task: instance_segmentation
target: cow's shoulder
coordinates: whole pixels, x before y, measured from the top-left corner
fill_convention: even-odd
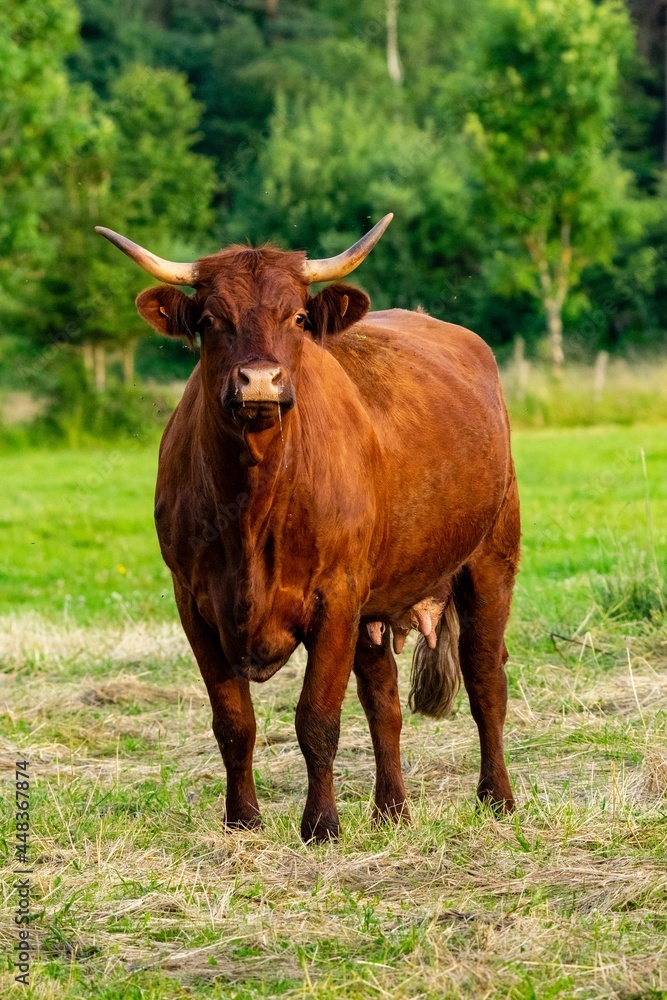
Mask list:
[[[393,309],[369,314],[342,334],[330,338],[327,347],[357,387],[366,403],[377,409],[389,409],[408,397],[425,392],[440,395],[454,390],[465,395],[476,386],[480,391],[495,392],[498,381],[498,369],[493,353],[481,337],[464,327],[440,321],[420,312]]]

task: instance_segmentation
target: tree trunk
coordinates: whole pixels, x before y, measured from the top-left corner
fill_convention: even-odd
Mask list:
[[[125,385],[129,386],[134,383],[135,373],[135,357],[137,344],[136,340],[131,340],[124,345],[122,351],[122,359],[123,381]]]
[[[106,352],[103,345],[98,344],[93,346],[94,376],[96,392],[104,392],[106,387]]]
[[[600,402],[603,398],[606,375],[607,365],[609,359],[609,355],[607,351],[601,350],[597,356],[594,371],[594,397],[596,402]]]
[[[524,339],[520,336],[516,336],[514,344],[514,361],[515,391],[516,397],[519,401],[523,401],[525,397],[527,387],[529,366],[525,358],[525,344]]]
[[[561,248],[560,258],[550,267],[547,252],[547,240],[546,231],[526,238],[526,244],[539,275],[541,291],[541,299],[547,318],[547,329],[553,373],[556,378],[561,379],[564,359],[563,344],[563,330],[562,311],[569,288],[570,269],[572,260],[571,231],[570,223],[566,221],[561,224],[560,242]]]
[[[665,105],[664,117],[665,131],[663,153],[663,161],[665,166],[667,166],[667,11],[665,15],[664,36],[664,63],[665,83],[663,95],[663,98]]]
[[[387,37],[387,58],[388,72],[391,80],[397,86],[402,85],[402,70],[398,46],[397,15],[400,0],[387,0],[386,11]]]
[[[546,302],[547,322],[552,368],[554,376],[559,379],[562,378],[562,369],[564,361],[563,342],[562,303],[554,300],[550,300]]]
[[[92,376],[94,372],[94,354],[93,345],[89,342],[84,342],[82,345],[82,355],[84,367],[87,373]]]

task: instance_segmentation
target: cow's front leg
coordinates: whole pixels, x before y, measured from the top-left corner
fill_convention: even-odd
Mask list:
[[[227,776],[226,803],[226,825],[230,828],[261,826],[259,809],[253,778],[252,765],[256,726],[248,681],[237,677],[223,652],[217,630],[212,628],[200,614],[192,596],[175,584],[176,599],[183,627],[197,661],[208,691],[212,710],[212,728],[220,750]]]
[[[333,777],[333,766],[339,739],[341,709],[352,667],[358,623],[357,616],[349,610],[326,618],[319,627],[316,637],[310,647],[303,688],[296,712],[296,728],[299,744],[305,759],[308,776],[308,794],[301,825],[301,835],[305,841],[321,841],[337,837],[340,827],[334,792]]]

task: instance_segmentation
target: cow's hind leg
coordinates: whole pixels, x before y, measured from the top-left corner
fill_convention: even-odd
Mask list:
[[[259,809],[252,772],[252,762],[256,731],[255,718],[247,680],[237,678],[223,651],[217,630],[211,627],[200,614],[192,597],[175,585],[176,599],[183,627],[197,661],[208,691],[212,709],[212,728],[220,749],[227,776],[226,805],[226,825],[232,828],[261,826]]]
[[[481,754],[481,767],[478,795],[482,801],[490,801],[503,811],[510,811],[514,804],[509,778],[504,758],[503,733],[507,700],[507,684],[504,667],[508,656],[504,638],[519,555],[520,525],[516,484],[513,484],[502,511],[494,527],[456,577],[454,584],[454,597],[460,622],[459,652],[461,668],[473,716],[479,731]]]
[[[376,766],[375,802],[374,815],[376,819],[391,818],[410,819],[401,769],[400,750],[400,736],[402,725],[402,715],[398,690],[398,681],[396,664],[389,645],[390,629],[385,629],[381,645],[375,645],[369,638],[366,627],[362,626],[356,648],[354,663],[358,694],[367,718],[374,750]]]

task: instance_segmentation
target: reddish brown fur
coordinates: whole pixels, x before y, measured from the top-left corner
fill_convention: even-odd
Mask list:
[[[198,286],[191,300],[169,287],[149,289],[138,298],[139,311],[161,332],[192,337],[202,314],[211,313],[211,326],[202,331],[202,355],[162,440],[156,496],[156,521],[163,555],[173,575],[179,613],[211,697],[214,730],[227,771],[227,824],[252,825],[260,819],[251,770],[255,725],[248,680],[264,680],[283,665],[301,641],[308,650],[308,662],[296,715],[297,732],[308,770],[308,794],[301,831],[306,839],[336,835],[339,826],[333,791],[333,770],[343,697],[353,668],[371,732],[377,762],[376,807],[378,815],[408,815],[398,749],[402,716],[388,628],[378,648],[368,638],[366,622],[400,619],[423,598],[445,599],[452,591],[461,624],[459,647],[462,672],[480,735],[482,759],[479,795],[510,809],[512,795],[503,756],[502,733],[506,701],[504,633],[519,553],[519,507],[511,457],[508,423],[493,354],[476,334],[418,313],[395,310],[366,314],[368,299],[354,288],[333,285],[313,299],[299,273],[303,255],[268,249],[233,248],[198,262]],[[251,359],[280,364],[286,402],[281,428],[273,410],[230,411],[224,406],[235,367]],[[312,329],[298,328],[295,315],[307,307]]]

